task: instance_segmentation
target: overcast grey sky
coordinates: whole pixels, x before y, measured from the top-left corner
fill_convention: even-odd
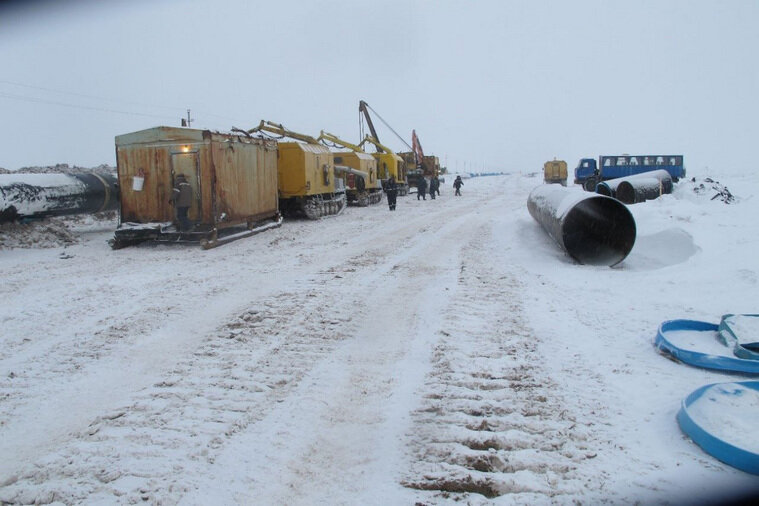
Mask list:
[[[358,102],[364,100],[410,143],[411,129],[416,129],[426,153],[438,155],[452,170],[538,170],[547,159],[562,158],[573,168],[581,157],[609,154],[684,154],[690,171],[711,167],[727,172],[755,165],[759,110],[759,0],[716,1],[422,1],[418,0],[254,1],[95,1],[0,4],[0,167],[15,169],[25,166],[64,163],[88,166],[114,162],[114,136],[159,125],[177,125],[190,107],[196,127],[227,130],[231,127],[250,128],[264,118],[315,136],[322,128],[355,143],[359,140]],[[380,139],[396,151],[406,147],[377,120]]]

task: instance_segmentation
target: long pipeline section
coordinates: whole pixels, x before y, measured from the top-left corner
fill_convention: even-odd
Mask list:
[[[18,174],[0,174],[0,222],[14,221],[28,219],[37,219],[52,216],[79,214],[89,214],[118,209],[119,199],[117,177],[106,174],[82,173],[71,174],[55,173],[36,174],[20,173]]]

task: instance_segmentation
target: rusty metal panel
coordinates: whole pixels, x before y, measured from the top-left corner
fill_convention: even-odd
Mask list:
[[[140,223],[173,221],[173,208],[169,203],[172,189],[171,178],[171,146],[145,146],[137,144],[123,146],[117,146],[117,167],[120,190],[120,210],[121,222],[135,222]]]
[[[276,142],[260,139],[251,139],[219,138],[217,133],[210,145],[215,176],[214,209],[214,223],[242,222],[252,217],[271,216],[278,211],[277,187]]]

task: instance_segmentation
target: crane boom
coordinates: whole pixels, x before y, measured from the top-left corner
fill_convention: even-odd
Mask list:
[[[424,155],[422,147],[417,135],[416,134],[415,130],[412,130],[412,146],[413,144],[412,150],[415,154],[417,159],[417,164],[420,166],[424,158]]]
[[[260,124],[256,127],[249,129],[247,132],[251,134],[261,131],[263,131],[305,142],[309,144],[320,144],[319,140],[307,135],[298,133],[287,129],[281,124],[279,124],[269,121],[261,120]]]
[[[372,121],[368,111],[368,105],[365,101],[361,100],[359,106],[359,112],[363,114],[369,127],[372,137],[379,143],[379,138]],[[377,146],[381,153],[383,151]]]
[[[383,145],[375,138],[367,134],[364,138],[359,145],[362,149],[364,144],[368,142],[376,146],[379,153],[385,152],[391,154],[395,154],[395,152],[389,148]]]
[[[361,99],[359,109],[360,113],[363,113],[366,119],[373,137],[379,142],[379,138],[377,135],[370,117],[367,110],[371,110],[390,131],[405,145],[410,149],[412,148],[382,117],[367,103]]]
[[[364,151],[360,146],[350,143],[339,138],[333,134],[326,132],[322,130],[318,139],[316,143],[320,142],[327,144],[323,141],[327,141],[352,150],[353,151],[361,153],[364,153]]]

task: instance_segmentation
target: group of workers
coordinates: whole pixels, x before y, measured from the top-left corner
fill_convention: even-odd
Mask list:
[[[391,176],[385,184],[384,189],[387,197],[389,208],[392,212],[396,209],[398,189],[395,179]],[[430,178],[429,189],[429,194],[432,200],[440,195],[440,182],[437,176]],[[420,178],[417,184],[417,200],[421,199],[426,200],[426,196],[428,192],[428,185],[425,178]],[[461,196],[460,188],[464,184],[460,176],[457,176],[453,184],[455,191],[455,196]]]
[[[429,194],[431,199],[435,199],[436,195],[440,195],[440,191],[439,189],[440,183],[438,178],[439,177],[435,176],[430,179],[429,186]],[[417,182],[417,199],[421,199],[426,200],[426,196],[428,188],[427,180],[423,177]]]

